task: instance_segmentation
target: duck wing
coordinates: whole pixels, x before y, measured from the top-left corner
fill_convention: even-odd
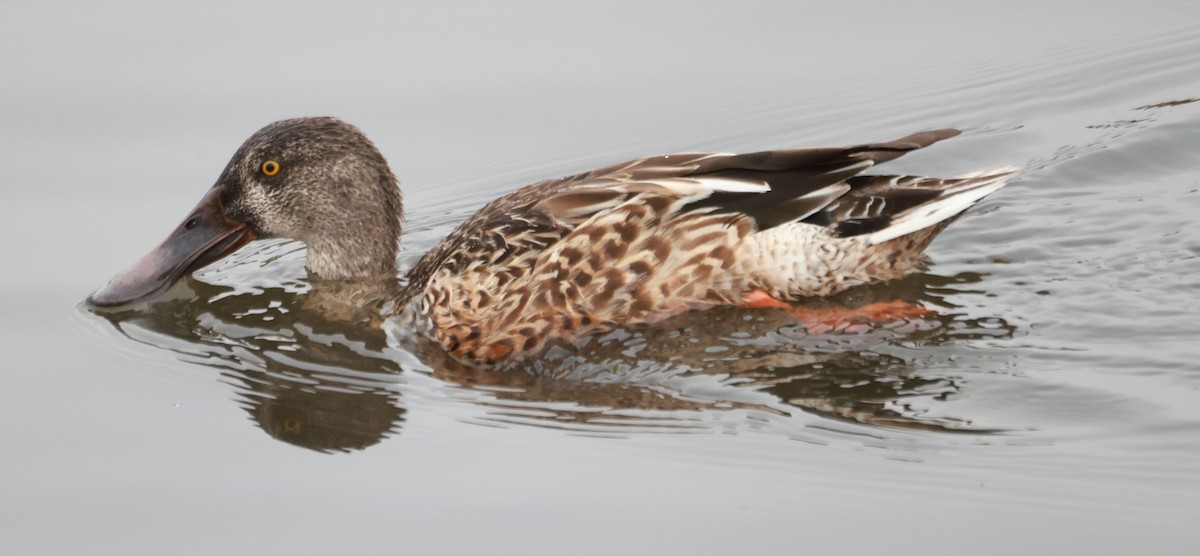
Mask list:
[[[855,188],[846,181],[871,167],[959,134],[959,130],[945,129],[914,134],[891,142],[841,147],[786,149],[742,154],[704,153],[685,153],[642,158],[606,167],[580,175],[537,183],[500,198],[483,209],[463,226],[486,228],[489,220],[516,213],[538,213],[549,217],[568,227],[576,226],[599,213],[640,197],[668,196],[684,200],[675,208],[679,213],[724,214],[750,217],[758,230],[809,218]]]

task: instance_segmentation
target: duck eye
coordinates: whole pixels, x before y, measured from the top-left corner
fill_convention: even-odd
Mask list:
[[[277,174],[280,170],[280,166],[277,162],[272,160],[268,160],[262,164],[261,169],[262,173],[268,176],[273,176]]]

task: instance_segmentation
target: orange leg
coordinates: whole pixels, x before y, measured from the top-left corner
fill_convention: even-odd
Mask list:
[[[742,306],[749,308],[769,308],[792,309],[792,305],[781,300],[775,298],[763,290],[753,290],[743,295],[743,299]]]
[[[752,308],[779,308],[787,311],[798,320],[812,333],[852,331],[855,325],[867,325],[897,320],[910,320],[930,315],[933,311],[904,301],[878,302],[855,308],[837,307],[815,308],[798,307],[775,298],[761,290],[754,290],[744,295],[742,306]]]

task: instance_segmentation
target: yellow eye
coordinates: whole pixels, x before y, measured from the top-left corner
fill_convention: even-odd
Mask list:
[[[262,173],[268,176],[273,176],[277,174],[280,170],[280,166],[277,162],[272,160],[268,160],[262,164],[261,169]]]

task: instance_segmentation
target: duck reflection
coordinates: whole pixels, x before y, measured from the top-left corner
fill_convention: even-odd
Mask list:
[[[811,300],[810,307],[855,307],[900,299],[914,304],[943,308],[918,320],[896,321],[814,335],[785,311],[724,307],[684,314],[657,326],[615,330],[595,336],[578,346],[555,346],[538,359],[502,370],[462,368],[443,356],[435,367],[434,375],[449,382],[490,391],[488,421],[559,427],[595,422],[601,425],[587,430],[621,433],[636,429],[679,432],[696,427],[696,412],[741,409],[787,417],[798,411],[834,420],[874,426],[953,433],[983,434],[1000,431],[974,426],[969,419],[927,416],[919,406],[961,395],[960,380],[940,371],[923,372],[923,358],[943,351],[926,349],[977,340],[1012,338],[1017,328],[997,317],[971,318],[957,311],[946,297],[962,294],[968,285],[982,280],[979,274],[965,273],[950,277],[922,273],[883,285],[857,288],[834,297]]]
[[[369,302],[360,305],[355,313],[346,312],[350,305],[321,304],[331,297],[299,294],[291,287],[264,288],[236,296],[232,290],[190,279],[187,284],[195,291],[196,299],[167,299],[142,308],[116,311],[91,310],[133,340],[176,352],[183,361],[214,367],[237,394],[239,403],[262,429],[275,439],[322,452],[347,452],[366,448],[399,431],[406,411],[394,386],[401,369],[387,346],[386,337],[378,326],[370,327]]]
[[[386,323],[379,317],[382,300],[393,299],[393,283],[348,293],[331,284],[293,282],[238,291],[189,278],[190,294],[123,311],[88,308],[131,339],[175,352],[184,361],[214,367],[237,394],[239,403],[262,429],[275,439],[320,452],[346,452],[364,449],[401,430],[405,417],[404,372],[426,373],[466,394],[460,397],[485,409],[482,421],[625,434],[641,431],[685,432],[706,427],[705,414],[742,409],[764,417],[789,417],[801,412],[863,425],[947,432],[987,433],[966,419],[925,416],[918,406],[958,395],[962,385],[944,373],[925,373],[912,353],[915,346],[939,346],[971,340],[1011,337],[1016,329],[998,318],[970,319],[947,301],[948,294],[959,295],[980,277],[969,273],[950,277],[920,274],[878,286],[858,288],[816,304],[849,307],[899,299],[939,310],[920,319],[885,323],[849,332],[811,334],[782,310],[726,308],[684,314],[658,326],[611,330],[574,345],[553,345],[539,358],[495,370],[463,366],[392,319]]]

